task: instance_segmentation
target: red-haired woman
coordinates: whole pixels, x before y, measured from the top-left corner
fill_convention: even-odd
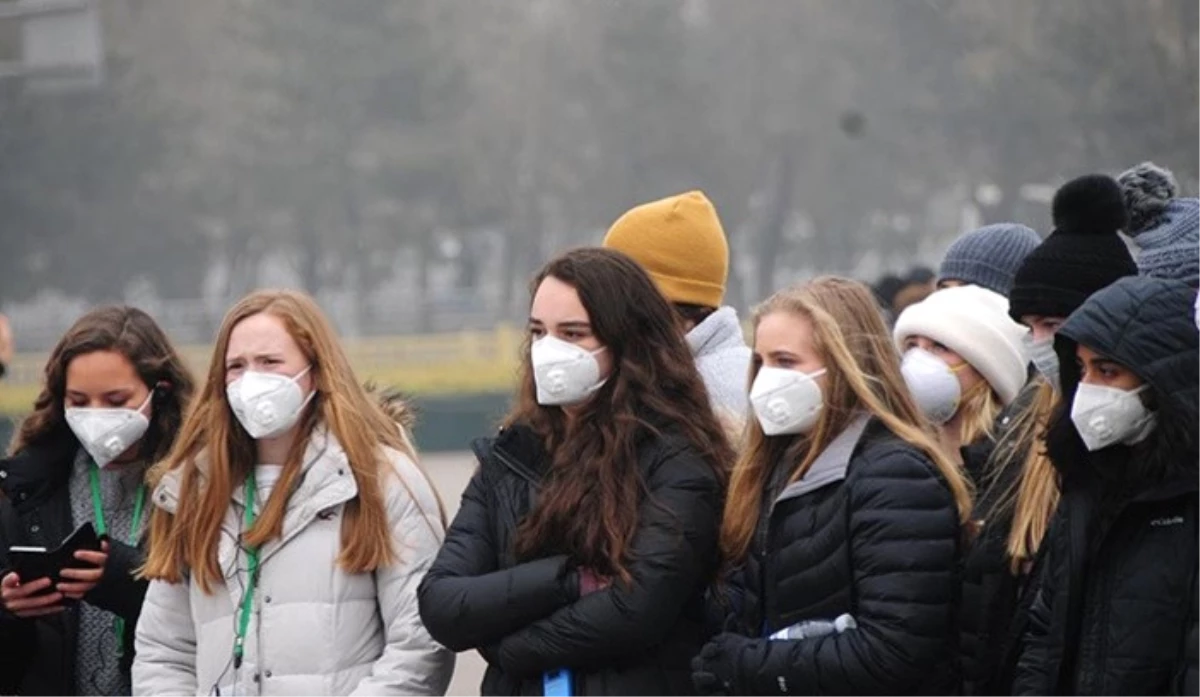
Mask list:
[[[415,590],[443,538],[440,504],[404,431],[359,385],[328,321],[310,297],[287,291],[259,291],[242,300],[227,314],[218,335],[207,380],[170,456],[155,473],[149,552],[143,574],[151,580],[137,631],[133,694],[443,694],[448,684],[454,657],[434,642],[420,624]]]

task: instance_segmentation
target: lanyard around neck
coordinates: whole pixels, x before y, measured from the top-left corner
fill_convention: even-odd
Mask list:
[[[89,479],[96,532],[101,537],[107,536],[108,531],[103,509],[98,467],[93,460],[89,469]],[[131,546],[136,546],[139,536],[139,531],[147,490],[146,484],[142,482],[139,486],[136,493],[132,521],[128,541]],[[125,620],[120,617],[115,617],[113,630],[117,641],[117,657],[123,657],[125,644]]]
[[[240,668],[244,654],[244,645],[252,612],[253,596],[256,588],[259,564],[259,548],[245,546],[248,562],[248,582],[240,604],[238,620],[235,631],[234,658],[234,668]],[[252,528],[255,520],[254,509],[257,485],[253,470],[247,474],[244,490],[244,515],[243,538]]]

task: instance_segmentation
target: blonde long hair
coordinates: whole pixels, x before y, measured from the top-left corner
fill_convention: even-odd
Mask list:
[[[859,282],[837,277],[822,277],[778,292],[754,311],[755,332],[764,317],[777,312],[789,312],[809,319],[813,324],[814,347],[826,367],[825,406],[812,432],[808,435],[767,438],[755,418],[748,420],[742,453],[733,473],[722,524],[721,547],[726,561],[736,563],[746,556],[761,514],[763,488],[773,467],[792,466],[790,482],[802,478],[820,454],[862,411],[872,415],[902,440],[927,455],[952,492],[962,525],[969,523],[972,506],[972,489],[960,471],[940,450],[933,429],[912,400],[903,380],[895,347],[870,291]],[[761,367],[761,358],[756,355],[750,372],[753,380]]]
[[[987,520],[1001,519],[1007,511],[1013,513],[1006,546],[1012,572],[1019,573],[1023,564],[1034,558],[1048,529],[1050,520],[1058,504],[1060,493],[1057,474],[1047,453],[1044,440],[1048,423],[1056,401],[1056,395],[1049,382],[1039,378],[1036,392],[1030,404],[1017,415],[998,443],[990,459],[987,478],[989,488],[1004,486],[997,493],[992,510],[984,512]],[[1007,468],[1020,466],[1018,476],[1004,476]]]
[[[206,380],[168,457],[151,471],[150,482],[157,483],[167,471],[181,471],[178,509],[174,515],[155,507],[150,520],[149,552],[141,574],[146,578],[180,583],[186,571],[206,594],[222,579],[217,554],[220,528],[236,484],[253,471],[256,458],[255,441],[237,424],[227,401],[225,359],[232,330],[245,319],[264,312],[280,319],[309,362],[316,395],[300,423],[300,433],[285,459],[283,472],[263,511],[245,537],[245,545],[259,546],[281,534],[288,494],[301,472],[301,459],[316,426],[324,424],[344,450],[359,494],[345,505],[338,566],[351,573],[370,572],[396,560],[384,497],[386,467],[382,446],[417,458],[401,428],[359,384],[329,322],[313,300],[299,291],[256,291],[239,302],[227,314],[218,333]]]
[[[959,442],[964,446],[973,444],[984,438],[992,439],[995,421],[1003,409],[1003,404],[997,393],[981,374],[981,380],[965,392],[959,408]]]

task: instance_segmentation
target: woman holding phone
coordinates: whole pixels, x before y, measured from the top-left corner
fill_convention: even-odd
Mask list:
[[[46,364],[44,387],[16,436],[9,459],[0,460],[0,659],[0,694],[129,695],[133,633],[147,585],[133,576],[143,560],[147,495],[144,479],[148,467],[170,449],[193,388],[192,378],[168,339],[151,317],[137,308],[112,306],[94,309],[78,320],[57,344]],[[59,578],[23,578],[11,568],[10,547],[55,548],[77,528],[89,522],[104,539],[101,550],[74,553],[80,568],[62,569]]]

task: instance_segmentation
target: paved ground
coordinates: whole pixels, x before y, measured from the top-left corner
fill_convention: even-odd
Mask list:
[[[474,470],[475,462],[473,455],[467,451],[459,453],[432,453],[422,455],[422,463],[433,480],[447,508],[448,515],[452,518],[459,506],[461,494],[465,488]],[[455,673],[447,694],[452,695],[478,695],[485,667],[483,660],[475,651],[458,654]]]

